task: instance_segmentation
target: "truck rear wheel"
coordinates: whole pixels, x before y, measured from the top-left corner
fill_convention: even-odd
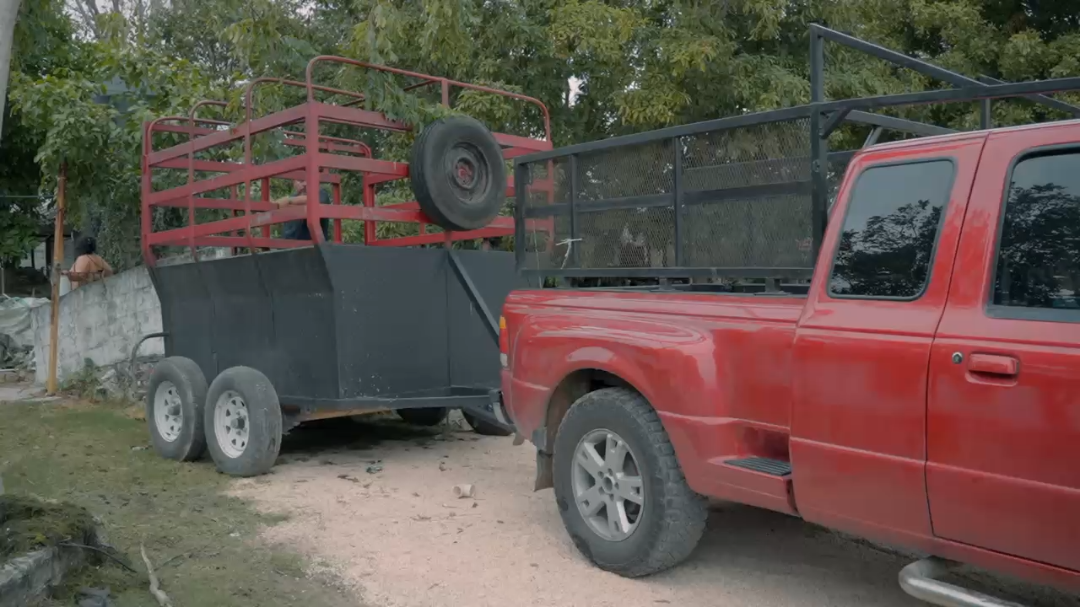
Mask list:
[[[421,209],[434,223],[447,230],[465,231],[484,227],[497,216],[506,199],[506,168],[501,148],[489,130],[477,120],[464,116],[449,116],[428,124],[414,143],[409,167],[412,188]]]
[[[598,567],[626,577],[642,577],[673,567],[691,554],[704,531],[707,513],[706,500],[688,487],[667,435],[655,411],[640,394],[624,388],[610,388],[592,392],[579,399],[571,408],[559,428],[555,443],[554,460],[555,495],[564,525],[577,548]]]
[[[151,375],[146,398],[146,418],[151,440],[155,450],[162,457],[179,461],[194,461],[204,453],[206,445],[203,427],[203,409],[207,392],[207,382],[199,366],[190,359],[182,357],[169,357],[158,362]]]
[[[447,418],[449,411],[447,408],[410,408],[396,410],[397,415],[405,422],[413,425],[422,426],[435,426],[441,423]]]
[[[207,442],[212,457],[219,471],[233,476],[248,477],[267,473],[274,464],[280,449],[283,430],[282,414],[276,391],[267,377],[256,369],[239,366],[230,368],[219,374],[210,385],[204,415]]]

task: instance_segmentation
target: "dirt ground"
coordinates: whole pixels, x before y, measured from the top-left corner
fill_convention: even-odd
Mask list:
[[[297,549],[345,580],[364,604],[381,607],[538,606],[638,607],[670,604],[755,607],[874,606],[884,607],[925,605],[905,595],[896,584],[898,570],[913,559],[784,516],[737,505],[719,505],[710,517],[706,536],[693,558],[675,570],[642,580],[628,580],[594,569],[575,551],[562,526],[550,491],[532,492],[534,452],[529,444],[514,448],[509,439],[483,438],[464,430],[439,433],[384,421],[332,420],[296,429],[287,441],[272,475],[233,483],[233,494],[253,500],[259,510],[289,515],[287,520],[264,531],[265,538]],[[1002,590],[1030,605],[1080,607],[1080,601],[1020,585]],[[466,483],[476,485],[475,499],[455,499],[452,487]]]

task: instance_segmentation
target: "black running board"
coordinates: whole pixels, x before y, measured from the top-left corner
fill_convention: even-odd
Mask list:
[[[725,465],[749,470],[773,476],[781,477],[790,475],[792,471],[791,463],[786,461],[759,457],[744,458],[724,461]]]

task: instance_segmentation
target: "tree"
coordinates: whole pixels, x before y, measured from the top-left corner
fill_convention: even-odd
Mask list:
[[[138,178],[141,121],[166,113],[185,114],[195,100],[211,96],[233,102],[225,116],[240,120],[239,84],[259,75],[299,77],[310,57],[335,54],[518,91],[541,99],[550,109],[556,146],[665,126],[798,104],[809,100],[807,25],[814,21],[973,76],[986,75],[1012,80],[1080,75],[1080,19],[1066,3],[1032,3],[1025,0],[730,0],[721,3],[667,0],[70,0],[74,22],[58,0],[24,3],[16,34],[11,97],[15,109],[3,134],[20,142],[16,150],[3,143],[5,158],[36,169],[40,191],[50,191],[60,157],[71,164],[70,196],[75,220],[99,231],[99,241],[119,267],[137,262]],[[827,94],[831,99],[928,89],[944,84],[834,44],[828,44]],[[369,106],[418,125],[440,114],[437,95],[422,97],[402,91],[403,79],[324,65],[315,74],[320,81],[366,92]],[[539,114],[525,105],[482,94],[459,92],[453,99],[458,108],[515,134],[538,134]],[[890,109],[893,114],[963,128],[978,125],[976,103]],[[647,164],[612,178],[598,165],[583,187],[655,188],[665,168]],[[1026,100],[994,102],[995,123],[1003,125],[1062,117]],[[741,157],[789,155],[778,144],[798,141],[747,135],[730,143]],[[383,157],[405,160],[411,136],[366,132],[361,135]],[[259,111],[265,113],[301,101],[298,91],[270,86],[260,90]],[[848,125],[833,135],[836,149],[858,148],[868,131]],[[121,86],[125,109],[98,103],[104,85]],[[696,158],[724,161],[716,144],[687,149]],[[0,190],[13,191],[15,176],[0,166]],[[387,200],[400,200],[409,194],[401,188],[383,192]],[[267,143],[266,155],[287,153]]]
[[[102,16],[98,24],[108,35],[101,40],[81,42],[69,39],[70,60],[43,73],[27,70],[14,74],[11,91],[12,108],[23,126],[40,137],[34,156],[41,191],[52,192],[60,163],[67,164],[70,219],[75,226],[98,234],[101,251],[120,267],[130,266],[138,260],[139,172],[143,122],[164,114],[185,114],[196,100],[222,94],[197,67],[186,61],[141,46],[128,30],[126,21],[117,15]]]

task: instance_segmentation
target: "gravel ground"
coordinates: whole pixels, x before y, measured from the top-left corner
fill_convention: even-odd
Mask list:
[[[361,603],[373,607],[520,607],[689,605],[774,607],[883,607],[924,605],[902,593],[896,582],[897,571],[912,559],[783,515],[732,504],[717,505],[709,519],[706,535],[692,558],[674,570],[641,580],[628,580],[595,569],[577,553],[564,531],[550,490],[533,493],[534,452],[529,444],[514,448],[509,439],[485,438],[457,428],[441,431],[417,429],[384,419],[357,423],[350,420],[332,420],[299,428],[288,437],[272,475],[234,482],[234,493],[254,501],[258,509],[288,515],[288,520],[265,531],[268,540],[284,543],[312,557],[320,574],[331,573],[356,592]],[[1080,607],[1078,599],[1011,585],[1008,592],[1032,605]],[[455,499],[454,485],[475,484],[475,499]]]

